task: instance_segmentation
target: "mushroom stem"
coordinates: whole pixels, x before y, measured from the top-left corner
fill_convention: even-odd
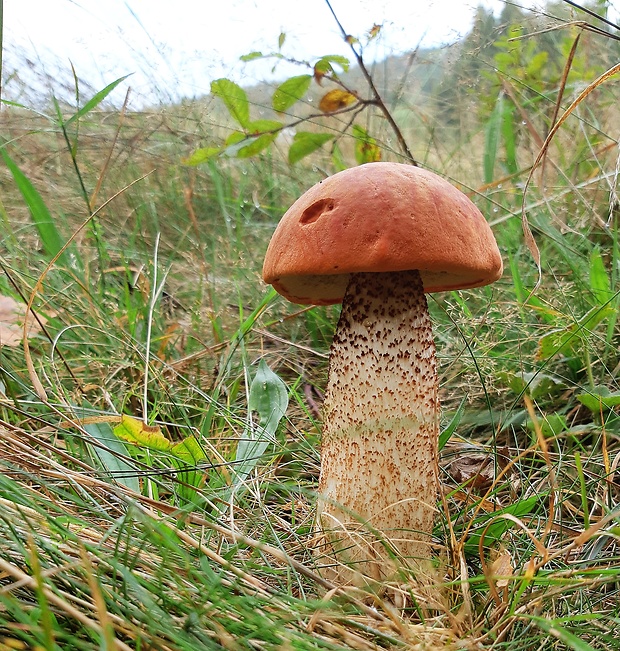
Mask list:
[[[429,556],[437,490],[438,395],[435,350],[427,304],[420,275],[417,271],[382,273],[357,273],[352,276],[343,301],[342,311],[330,353],[328,386],[325,394],[318,522],[338,560],[373,578],[382,579],[392,572],[384,544],[387,540],[401,561],[419,568]]]

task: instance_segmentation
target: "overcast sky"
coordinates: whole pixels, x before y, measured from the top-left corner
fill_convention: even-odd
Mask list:
[[[269,72],[270,67],[260,63],[241,64],[238,57],[253,50],[270,51],[277,49],[278,34],[287,33],[283,53],[298,58],[337,53],[351,55],[324,0],[155,0],[4,0],[5,46],[6,50],[5,75],[14,71],[23,79],[43,69],[54,78],[70,75],[70,60],[79,75],[98,89],[120,76],[133,72],[130,82],[137,103],[141,97],[164,100],[198,96],[208,93],[211,80],[223,76],[245,81],[255,79]],[[469,30],[475,5],[481,4],[499,10],[503,3],[499,0],[332,0],[332,6],[347,31],[360,37],[376,23],[383,26],[383,35],[370,57],[410,51],[420,43],[427,45],[453,42]],[[7,85],[8,92],[19,82],[14,80]],[[116,95],[124,96],[126,85]]]

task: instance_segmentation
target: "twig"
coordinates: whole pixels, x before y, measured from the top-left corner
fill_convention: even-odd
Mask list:
[[[398,142],[404,154],[412,165],[417,166],[419,165],[413,156],[399,127],[395,121],[390,111],[384,102],[374,83],[374,81],[364,62],[362,54],[354,47],[351,37],[347,33],[337,16],[331,5],[330,0],[325,0],[326,3],[339,28],[344,39],[349,45],[357,61],[359,67],[370,88],[373,98],[372,102],[379,108],[395,133]]]

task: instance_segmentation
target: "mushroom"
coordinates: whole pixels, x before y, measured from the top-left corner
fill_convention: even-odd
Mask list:
[[[267,249],[262,278],[290,301],[300,304],[328,305],[342,302],[342,310],[331,348],[324,406],[317,523],[338,562],[352,566],[373,578],[384,579],[393,571],[385,546],[386,540],[399,561],[417,568],[428,561],[438,485],[438,455],[439,407],[435,349],[425,293],[483,286],[496,280],[502,275],[502,261],[493,233],[480,211],[462,192],[432,172],[405,164],[378,162],[344,170],[314,185],[291,206],[278,225]]]

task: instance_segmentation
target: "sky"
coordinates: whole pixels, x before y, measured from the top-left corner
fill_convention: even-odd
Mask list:
[[[326,54],[351,55],[325,0],[161,0],[4,0],[5,76],[17,73],[6,86],[9,94],[19,91],[20,80],[26,84],[43,71],[49,76],[48,83],[59,84],[61,79],[71,79],[71,62],[79,77],[98,90],[117,78],[131,73],[131,78],[115,92],[117,99],[124,97],[127,85],[131,85],[135,104],[202,96],[209,92],[210,81],[223,76],[245,83],[268,77],[272,69],[272,62],[241,63],[238,57],[252,51],[270,52],[277,50],[279,33],[287,34],[282,53],[297,59],[306,59]],[[499,12],[502,0],[331,0],[331,5],[347,32],[362,37],[375,23],[382,26],[382,36],[365,55],[371,59],[413,50],[416,46],[452,43],[469,30],[475,6],[482,4]],[[280,65],[275,74],[283,79],[288,74],[300,74]]]
[[[272,62],[241,63],[239,57],[257,49],[265,53],[277,50],[279,33],[287,34],[282,52],[299,60],[326,54],[351,55],[325,0],[146,0],[4,0],[5,77],[17,73],[6,85],[9,95],[19,92],[20,80],[27,86],[44,71],[52,85],[62,79],[71,80],[71,62],[79,76],[97,90],[129,72],[134,102],[164,101],[207,94],[211,80],[224,76],[243,83],[271,76]],[[332,7],[348,33],[361,37],[376,23],[382,25],[382,36],[366,56],[380,58],[388,54],[411,51],[419,44],[432,45],[453,42],[469,30],[476,0],[331,0]],[[488,7],[501,7],[500,0],[479,0]],[[280,78],[286,78],[287,68],[280,65],[276,71]],[[116,91],[117,97],[124,97],[126,84]]]

